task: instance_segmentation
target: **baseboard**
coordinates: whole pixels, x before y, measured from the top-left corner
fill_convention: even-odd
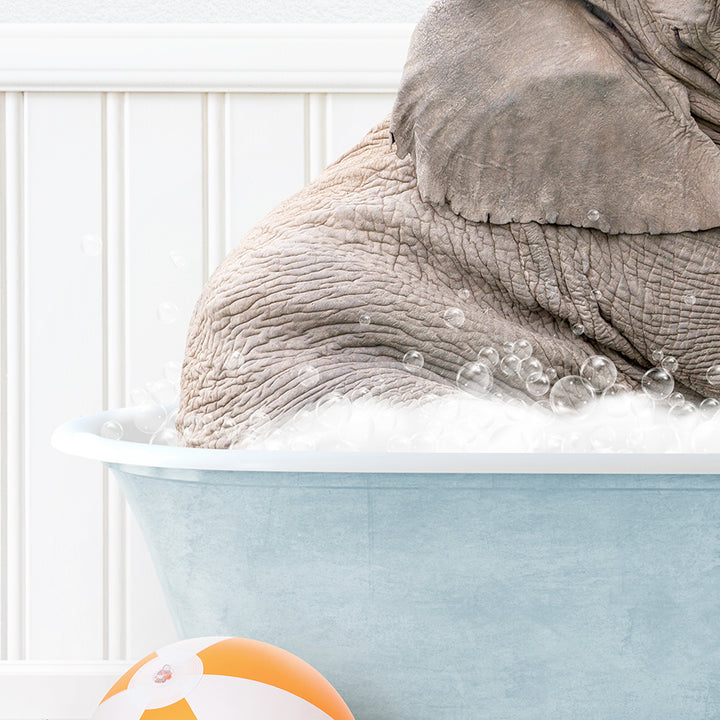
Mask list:
[[[133,664],[129,662],[44,662],[22,662],[0,662],[0,720],[87,720],[112,685]]]

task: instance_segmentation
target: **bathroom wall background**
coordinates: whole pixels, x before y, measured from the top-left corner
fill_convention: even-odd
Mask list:
[[[145,0],[119,0],[115,2],[98,2],[94,0],[70,0],[60,3],[55,0],[5,0],[0,6],[0,22],[45,23],[92,22],[135,23],[154,22],[193,23],[242,23],[289,22],[296,23],[333,22],[417,22],[429,0],[376,0],[370,3],[359,0],[254,0],[250,2],[243,0],[160,0],[150,3]]]
[[[67,419],[130,403],[132,390],[162,376],[165,362],[181,359],[189,314],[205,279],[240,236],[278,202],[305,184],[386,115],[392,105],[412,26],[390,24],[258,25],[157,23],[132,25],[0,23],[0,720],[85,720],[119,674],[135,660],[176,638],[144,542],[114,480],[97,463],[63,455],[50,447],[51,431]]]

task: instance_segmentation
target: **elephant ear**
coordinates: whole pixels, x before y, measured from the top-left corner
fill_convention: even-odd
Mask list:
[[[391,119],[391,130],[400,158],[410,153],[416,166],[418,186],[423,199],[436,204],[449,203],[454,212],[470,220],[495,223],[536,222],[599,228],[608,233],[672,233],[720,227],[720,151],[691,117],[686,89],[662,70],[636,56],[611,22],[603,22],[576,0],[441,0],[432,5],[416,29]]]

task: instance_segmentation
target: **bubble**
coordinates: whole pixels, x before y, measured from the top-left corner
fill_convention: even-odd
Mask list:
[[[543,371],[543,367],[541,362],[537,358],[529,357],[522,360],[519,366],[518,373],[521,379],[526,380],[532,375],[544,372]]]
[[[103,244],[101,238],[96,235],[90,234],[86,234],[81,239],[81,245],[82,251],[85,255],[95,257],[101,254]]]
[[[694,415],[698,412],[698,409],[692,402],[684,401],[672,406],[669,411],[669,414],[674,417],[688,417]]]
[[[175,250],[170,250],[169,255],[173,263],[176,267],[181,269],[187,266],[188,262],[187,257],[181,253]]]
[[[524,360],[528,358],[532,355],[533,349],[532,345],[530,341],[526,339],[521,339],[513,343],[512,347],[512,351],[520,360]]]
[[[714,398],[706,398],[699,404],[699,409],[704,418],[708,419],[712,419],[717,413],[720,408],[720,401]]]
[[[161,322],[168,325],[175,323],[178,319],[179,311],[178,307],[173,303],[168,301],[164,301],[157,307],[157,315]]]
[[[307,364],[298,369],[298,375],[300,383],[303,387],[308,388],[315,386],[319,382],[320,374],[318,369],[311,364]]]
[[[455,328],[460,328],[465,322],[465,314],[460,308],[452,307],[446,309],[443,315],[443,319],[447,326]]]
[[[663,400],[671,394],[674,388],[674,381],[671,374],[666,370],[660,367],[654,367],[647,371],[643,376],[641,382],[642,390],[646,395],[654,400]]]
[[[475,396],[482,396],[486,394],[492,385],[492,375],[488,367],[483,362],[471,362],[463,365],[458,371],[456,377],[456,381],[457,387],[465,392]]]
[[[404,354],[402,362],[405,369],[411,372],[423,368],[424,364],[424,358],[423,354],[415,350],[410,350]]]
[[[153,434],[150,440],[150,444],[176,447],[179,443],[179,438],[177,433],[174,428],[168,427],[163,427]]]
[[[581,323],[576,323],[571,326],[572,331],[575,335],[579,336],[583,334],[585,330],[584,325]]]
[[[589,221],[594,222],[598,221],[600,217],[600,212],[596,209],[592,209],[587,213],[587,217]]]
[[[503,357],[499,365],[499,369],[502,374],[507,377],[517,374],[520,368],[520,358],[514,354],[510,354]]]
[[[498,351],[494,347],[486,346],[479,350],[477,357],[478,361],[484,362],[489,365],[490,368],[495,367],[499,363],[500,357]]]
[[[696,302],[696,298],[694,294],[690,292],[685,292],[682,297],[683,303],[687,306],[693,306]]]
[[[533,403],[532,403],[531,407],[546,416],[548,413],[552,414],[552,409],[549,402],[550,401],[546,398],[541,397]]]
[[[551,383],[546,374],[539,372],[535,372],[526,378],[526,388],[529,394],[535,397],[540,397],[548,392]]]
[[[228,356],[224,364],[224,368],[229,371],[233,371],[237,370],[244,365],[246,359],[243,353],[239,350],[235,350]]]
[[[720,385],[720,364],[715,364],[708,368],[706,375],[707,382],[711,385],[715,386]]]
[[[168,380],[163,378],[151,383],[149,387],[150,396],[151,396],[154,402],[160,405],[166,405],[175,402],[177,398],[176,386]]]
[[[685,399],[684,395],[680,392],[675,391],[670,394],[667,399],[667,404],[672,408],[681,405],[685,403]]]
[[[549,367],[545,370],[545,374],[551,382],[552,382],[557,379],[559,374],[555,367]]]
[[[133,406],[145,405],[151,403],[152,399],[148,389],[141,387],[136,387],[130,391],[130,401]]]
[[[133,420],[136,427],[143,433],[152,435],[158,431],[164,423],[167,417],[165,409],[161,406],[156,404],[144,404],[137,407],[133,416]]]
[[[358,322],[360,326],[365,327],[369,327],[371,324],[371,316],[365,312],[361,312],[358,316]]]
[[[566,415],[586,411],[589,407],[594,397],[594,393],[591,386],[580,376],[569,375],[557,381],[550,392],[550,400],[551,406],[554,412],[559,415]]]
[[[667,371],[672,374],[676,372],[679,366],[678,360],[672,356],[668,356],[661,359],[660,366]]]
[[[654,349],[651,353],[651,359],[659,366],[660,366],[664,357],[664,352],[660,349]]]
[[[177,386],[180,382],[181,378],[181,364],[175,361],[168,361],[163,366],[163,375],[167,380]]]
[[[595,392],[602,393],[613,385],[617,378],[617,370],[612,360],[604,356],[598,355],[587,358],[583,363],[580,370],[580,376],[588,382]]]
[[[471,294],[469,289],[465,288],[461,288],[457,293],[460,298],[464,300],[468,300],[469,299]]]
[[[602,393],[602,397],[606,398],[617,397],[623,397],[627,395],[631,392],[629,387],[625,385],[621,384],[615,384],[605,389]]]
[[[121,440],[124,434],[124,429],[121,423],[115,420],[109,420],[104,422],[100,430],[100,435],[104,438],[112,440]]]

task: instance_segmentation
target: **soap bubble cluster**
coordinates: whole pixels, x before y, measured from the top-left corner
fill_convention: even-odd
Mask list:
[[[331,403],[321,402],[279,423],[266,425],[266,432],[249,434],[233,445],[234,449],[409,452],[527,452],[560,453],[720,452],[720,417],[717,406],[708,404],[706,416],[701,410],[689,416],[675,417],[662,410],[646,394],[626,392],[596,399],[593,412],[558,414],[537,404],[514,400],[509,402],[460,392],[440,397],[432,397],[413,404],[397,404],[372,396],[355,401],[334,392]]]
[[[161,445],[175,446],[183,444],[175,427],[177,416],[176,406],[179,393],[181,370],[181,364],[176,361],[168,361],[163,366],[162,377],[133,388],[129,391],[129,403],[133,410],[131,420],[124,423],[115,417],[103,422],[99,432],[101,437],[112,441],[126,440]]]
[[[178,396],[181,368],[178,362],[165,363],[162,377],[130,391],[132,423],[108,419],[98,433],[108,440],[138,440],[157,445],[184,445],[183,435],[191,436],[204,424],[203,434],[221,433],[223,443],[232,449],[418,452],[551,452],[555,453],[720,452],[720,401],[711,397],[694,404],[676,389],[674,376],[681,362],[657,349],[650,354],[655,365],[645,371],[637,390],[618,381],[618,371],[611,358],[601,355],[587,356],[574,373],[555,367],[535,356],[532,342],[524,337],[495,346],[485,345],[455,370],[454,383],[441,386],[439,395],[430,395],[412,404],[383,399],[381,389],[372,384],[357,386],[346,393],[335,390],[324,394],[296,413],[276,420],[261,407],[245,422],[239,424],[234,417],[210,418],[198,412],[186,414],[180,434],[176,429],[177,413],[173,405]],[[426,371],[427,356],[415,348],[406,349],[399,361],[405,373],[416,375]],[[320,383],[321,373],[309,362],[294,369],[296,381],[304,390],[311,391]],[[241,352],[235,351],[221,358],[225,368],[239,368],[246,360]],[[510,399],[500,394],[499,384],[524,389],[528,397]],[[709,385],[720,385],[720,363],[707,367],[706,378]]]
[[[257,449],[344,450],[401,452],[449,451],[492,452],[626,453],[633,452],[720,452],[720,401],[708,397],[696,405],[676,390],[673,374],[680,367],[677,359],[658,350],[653,355],[654,366],[645,372],[638,392],[617,381],[619,373],[612,359],[598,354],[584,359],[577,374],[564,374],[533,355],[532,342],[523,338],[496,346],[482,346],[473,359],[458,366],[455,377],[455,393],[429,397],[413,404],[398,404],[376,397],[372,390],[344,395],[336,391],[317,401],[314,406],[278,423],[266,422],[264,432],[248,432],[232,447]],[[496,380],[518,386],[522,384],[533,400],[503,399],[493,392]],[[401,359],[406,372],[417,372],[426,361],[418,350],[408,350]],[[708,382],[720,383],[720,364],[708,369]]]

